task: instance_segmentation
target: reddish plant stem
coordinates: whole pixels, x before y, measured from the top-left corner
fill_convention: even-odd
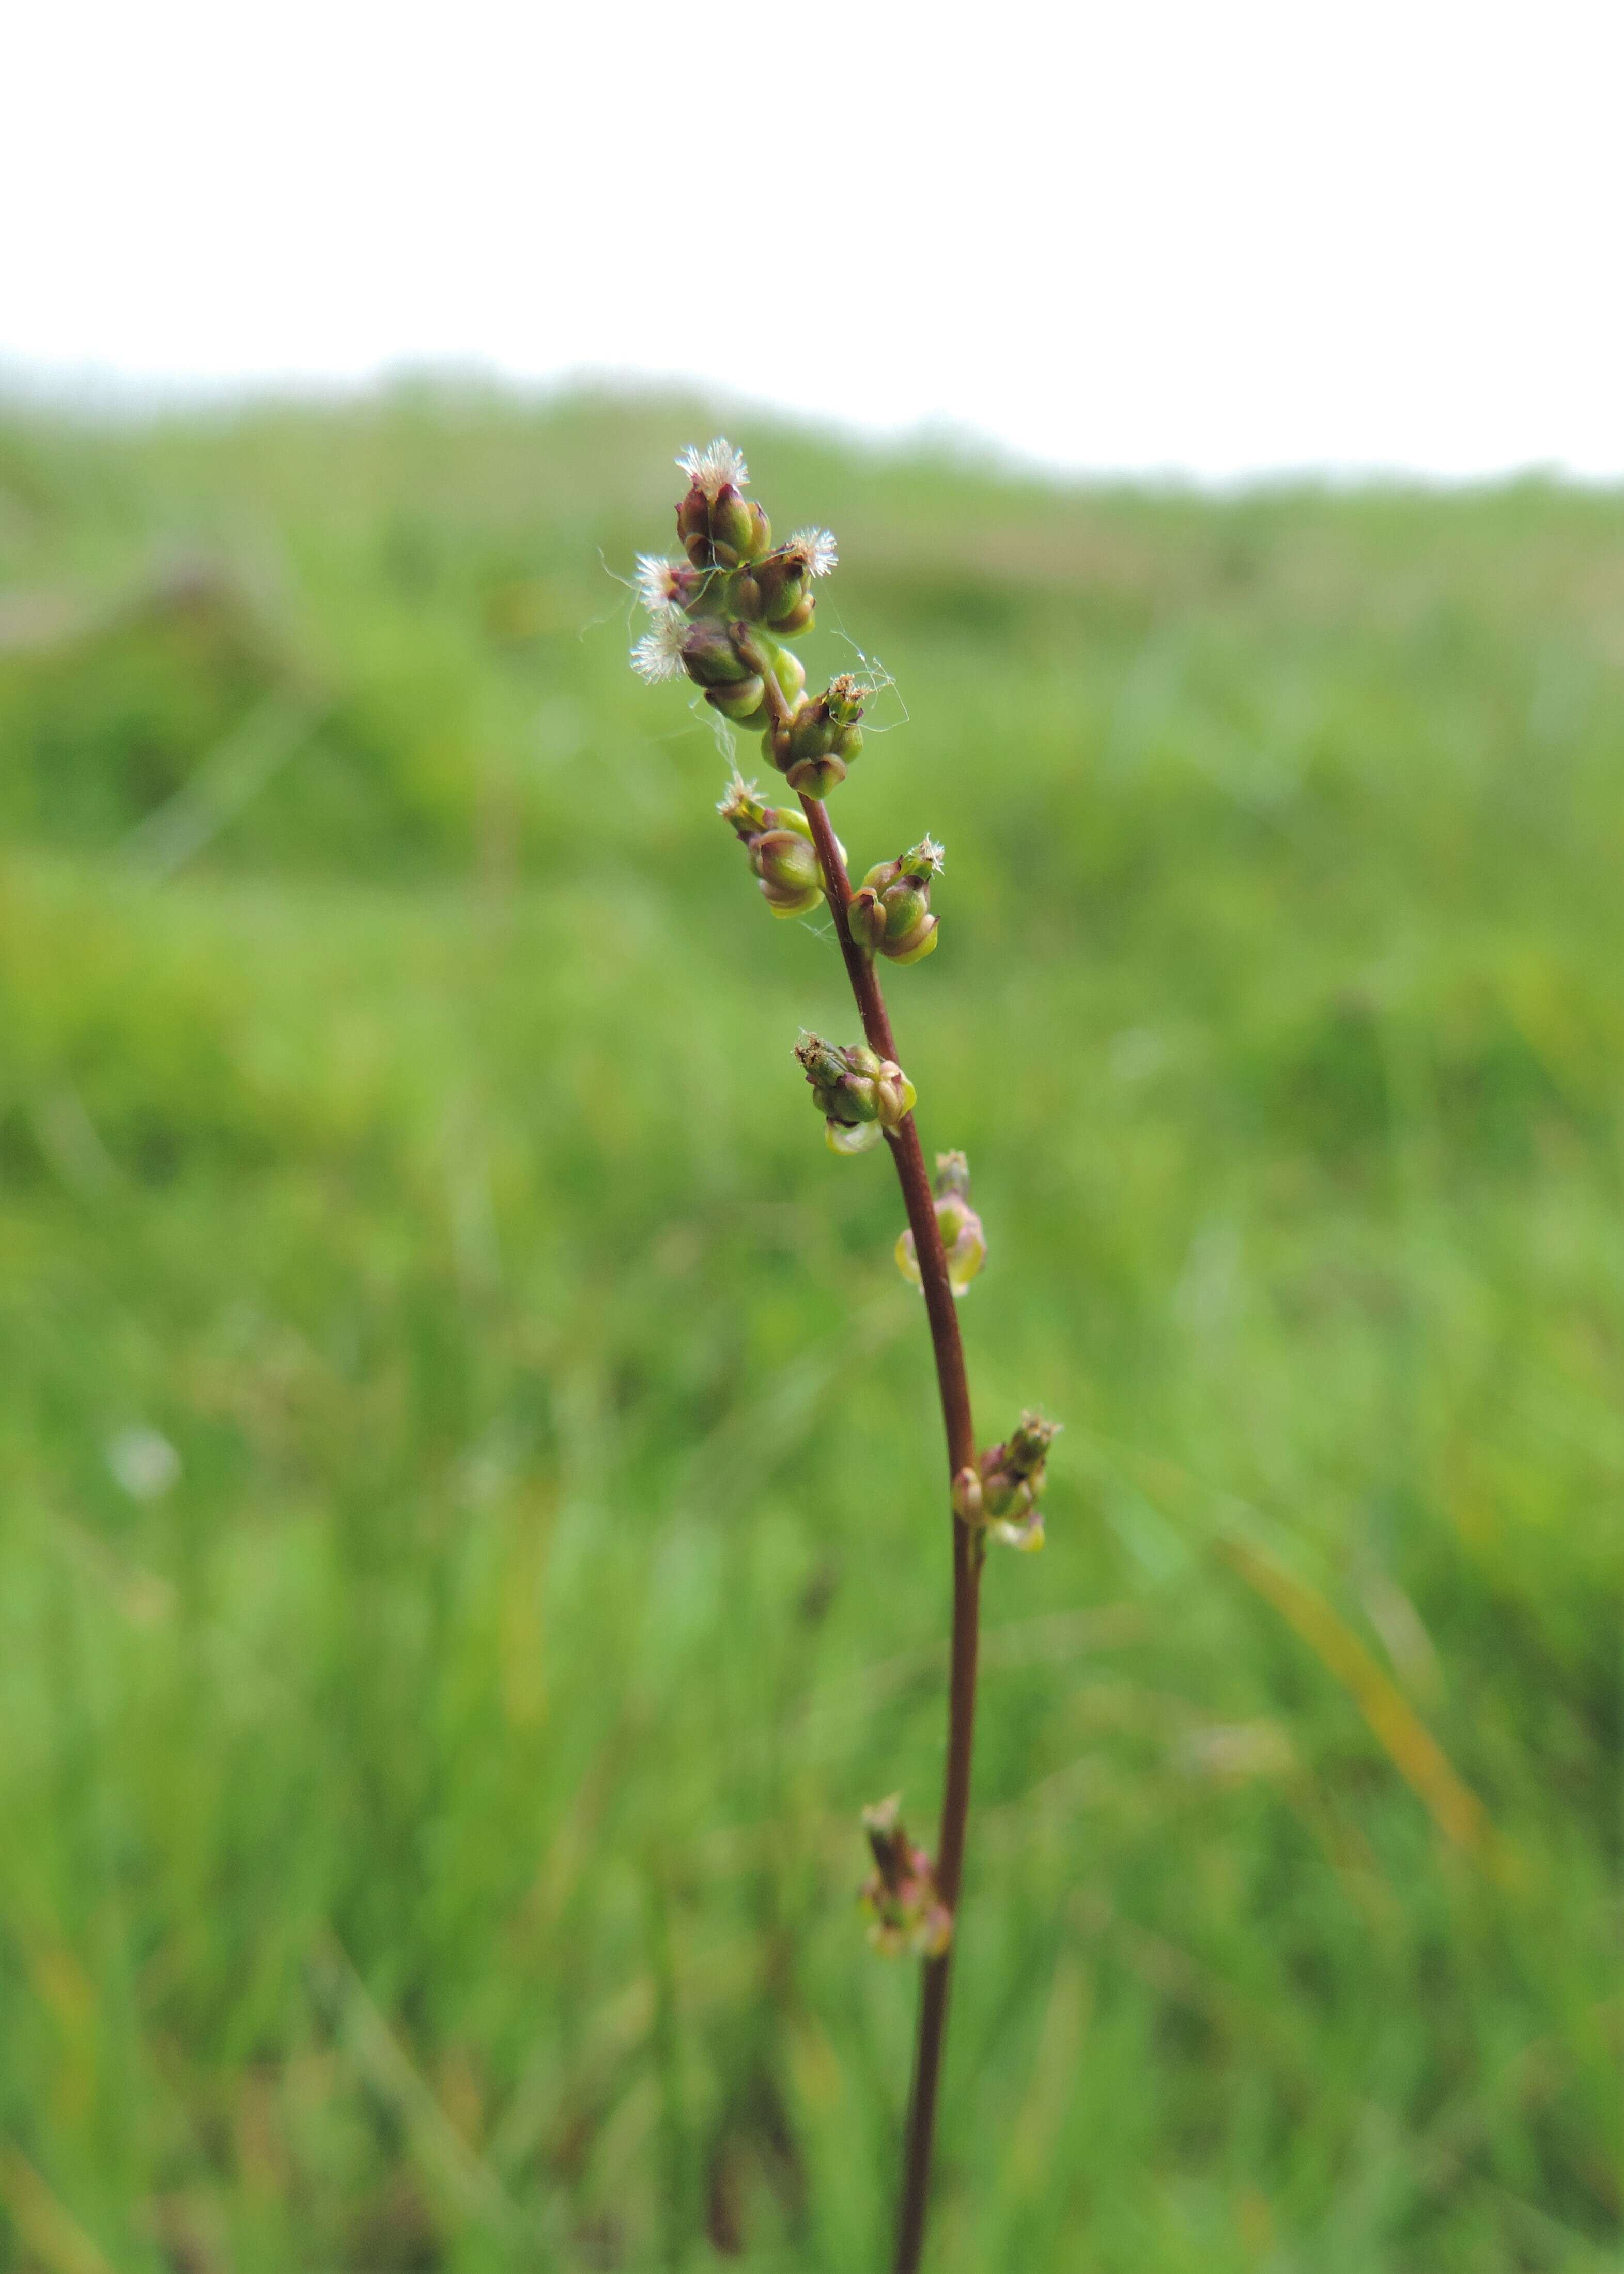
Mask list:
[[[905,2150],[894,2274],[915,2274],[922,2249],[935,2126],[968,1812],[979,1626],[980,1544],[956,1514],[952,1517],[953,1600],[947,1750],[936,1870],[939,1894],[955,1921],[954,1939],[941,1957],[925,1961]],[[936,1365],[946,1441],[949,1479],[975,1464],[975,1441],[961,1340],[933,1195],[914,1120],[911,1114],[887,1135],[915,1245]],[[801,802],[812,833],[839,944],[868,1045],[880,1056],[896,1061],[897,1053],[874,962],[852,938],[846,914],[853,890],[823,802],[803,795]]]

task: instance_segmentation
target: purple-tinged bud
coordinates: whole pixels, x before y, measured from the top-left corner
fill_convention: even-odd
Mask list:
[[[855,944],[871,957],[878,951],[885,937],[886,915],[878,897],[873,891],[865,887],[854,892],[847,905],[846,913],[848,930]]]
[[[742,682],[754,674],[756,666],[741,655],[726,625],[717,618],[702,618],[692,625],[682,640],[680,651],[683,667],[694,682],[707,688]]]
[[[678,535],[690,562],[697,569],[733,568],[769,551],[771,532],[764,510],[740,494],[749,478],[743,457],[719,436],[706,449],[688,448],[676,461],[691,485],[676,509]]]
[[[995,1539],[1028,1553],[1041,1547],[1044,1542],[1043,1521],[1035,1504],[1045,1485],[1047,1454],[1061,1427],[1028,1410],[1007,1442],[989,1448],[978,1457],[981,1505],[980,1517],[965,1520],[982,1523]]]
[[[936,1216],[941,1235],[950,1284],[954,1296],[961,1298],[984,1265],[987,1250],[981,1222],[969,1203],[969,1175],[966,1156],[960,1151],[937,1155],[937,1171],[934,1183]],[[903,1276],[916,1287],[923,1287],[913,1230],[906,1228],[896,1244],[895,1258]]]
[[[807,915],[823,902],[823,885],[816,851],[808,838],[788,828],[770,829],[751,839],[748,848],[750,863],[758,878],[760,889],[774,915],[784,917]]]
[[[981,1480],[976,1471],[967,1466],[956,1472],[951,1487],[951,1503],[955,1513],[963,1522],[973,1526],[980,1524],[982,1518],[983,1499]]]
[[[941,847],[929,837],[894,862],[880,864],[870,870],[863,880],[863,889],[874,892],[884,916],[883,928],[876,939],[875,951],[898,963],[914,963],[935,950],[939,920],[929,912],[930,880],[942,870],[944,857]]]
[[[678,538],[694,568],[705,571],[716,565],[710,529],[710,501],[696,483],[676,506],[676,527]]]
[[[950,1946],[953,1917],[942,1899],[929,1853],[911,1841],[898,1816],[900,1795],[892,1795],[877,1805],[863,1809],[861,1819],[875,1864],[858,1898],[871,1917],[868,1938],[873,1946],[885,1954],[938,1957]]]

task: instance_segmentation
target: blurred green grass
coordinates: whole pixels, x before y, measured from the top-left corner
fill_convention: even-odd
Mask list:
[[[705,719],[629,677],[624,572],[669,529],[672,451],[713,424],[695,405],[572,400],[545,409],[418,391],[356,409],[273,407],[119,432],[15,413],[0,425],[0,2264],[23,2270],[861,2268],[884,2263],[914,1985],[862,1946],[857,1808],[898,1785],[926,1824],[938,1788],[947,1571],[932,1386],[884,1163],[831,1161],[787,1052],[798,1025],[851,1028],[831,942],[765,917],[712,803],[725,771]],[[993,1256],[963,1315],[984,1434],[1035,1400],[1064,1417],[1044,1558],[996,1561],[934,2266],[1085,2274],[1479,2274],[1611,2266],[1618,2236],[1615,1943],[1624,1018],[1624,500],[1529,483],[1475,493],[1060,490],[946,456],[868,455],[754,427],[741,439],[778,526],[831,523],[844,556],[808,667],[877,653],[897,681],[836,817],[862,864],[932,829],[947,841],[941,952],[891,990],[927,1144],[967,1148]]]

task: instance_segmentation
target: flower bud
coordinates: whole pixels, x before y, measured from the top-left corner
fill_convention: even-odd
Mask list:
[[[844,1153],[868,1150],[883,1131],[894,1130],[913,1109],[917,1093],[894,1061],[883,1060],[863,1044],[839,1048],[804,1031],[794,1050],[826,1122],[826,1140],[833,1150]]]
[[[753,727],[759,726],[767,715],[764,704],[764,683],[759,676],[752,676],[733,685],[709,688],[706,692],[706,701],[724,716],[739,724]]]
[[[796,532],[786,544],[761,560],[757,572],[765,617],[778,628],[797,614],[809,601],[808,587],[811,581],[826,574],[838,563],[834,538],[828,531],[809,529]]]
[[[980,1510],[974,1516],[959,1510],[965,1521],[984,1525],[995,1539],[1028,1553],[1041,1548],[1044,1541],[1043,1521],[1035,1503],[1045,1484],[1047,1453],[1061,1427],[1028,1410],[1006,1442],[986,1449],[978,1457]],[[955,1508],[959,1507],[958,1483],[955,1480]]]
[[[966,1466],[956,1472],[951,1487],[951,1502],[955,1513],[966,1525],[975,1525],[982,1520],[983,1498],[980,1475],[974,1469]]]
[[[802,703],[788,723],[774,726],[763,743],[765,755],[800,793],[819,798],[845,779],[848,763],[861,751],[862,737],[858,725],[867,691],[848,675],[841,675],[816,699]]]
[[[703,451],[692,448],[680,456],[677,463],[688,476],[690,487],[676,508],[677,533],[689,561],[695,569],[733,568],[768,553],[771,542],[770,524],[763,508],[741,494],[748,478],[744,459],[719,437]]]
[[[759,879],[761,891],[775,916],[796,916],[809,913],[823,901],[823,885],[816,851],[808,838],[786,827],[765,831],[751,839],[748,848],[751,866]]]
[[[732,484],[723,486],[710,505],[710,533],[711,554],[718,566],[730,568],[757,559],[771,546],[771,529],[764,510],[753,501],[747,501]]]
[[[888,1955],[939,1956],[950,1946],[953,1918],[941,1898],[929,1853],[911,1841],[898,1815],[900,1795],[894,1795],[861,1812],[875,1866],[860,1892],[860,1901],[871,1916],[868,1938],[874,1947]]]
[[[754,622],[759,621],[763,614],[763,598],[758,582],[753,570],[746,567],[735,573],[727,585],[727,607],[732,615]]]
[[[744,781],[735,771],[715,809],[733,829],[742,842],[769,830],[791,830],[810,843],[812,840],[811,825],[797,803],[777,808],[763,803],[755,783]],[[839,858],[844,864],[846,852],[837,837],[833,841]]]
[[[987,1246],[980,1218],[969,1205],[969,1178],[966,1157],[961,1151],[937,1155],[937,1172],[934,1183],[936,1216],[942,1239],[950,1284],[956,1298],[964,1294],[984,1264]],[[906,1228],[896,1244],[895,1257],[901,1274],[914,1286],[923,1288],[913,1230]]]
[[[873,934],[873,951],[904,964],[916,962],[935,950],[939,920],[929,912],[930,880],[944,867],[943,848],[929,837],[897,860],[871,868],[863,880],[863,892],[873,893],[882,921],[868,925]]]
[[[884,938],[886,922],[885,912],[875,892],[865,887],[854,892],[847,905],[846,912],[848,930],[854,943],[870,956],[876,953]]]
[[[808,594],[786,614],[775,620],[772,628],[778,638],[787,638],[798,636],[810,628],[815,621],[816,606],[814,596]]]
[[[727,626],[717,618],[704,617],[693,623],[680,643],[681,664],[688,677],[700,686],[709,688],[745,681],[755,674],[756,666],[741,654]]]

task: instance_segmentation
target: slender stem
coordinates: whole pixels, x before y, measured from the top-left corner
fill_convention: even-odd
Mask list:
[[[925,1962],[906,2135],[894,2274],[915,2274],[922,2249],[935,2124],[968,1811],[979,1625],[980,1544],[956,1514],[952,1517],[953,1603],[947,1749],[936,1871],[940,1897],[955,1920],[954,1937],[945,1954]],[[914,1120],[911,1114],[887,1134],[915,1246],[938,1380],[950,1479],[975,1462],[974,1434],[962,1345],[934,1199]],[[816,848],[837,934],[869,1048],[894,1062],[897,1053],[874,962],[853,939],[846,916],[853,890],[822,802],[803,795],[801,800]]]

